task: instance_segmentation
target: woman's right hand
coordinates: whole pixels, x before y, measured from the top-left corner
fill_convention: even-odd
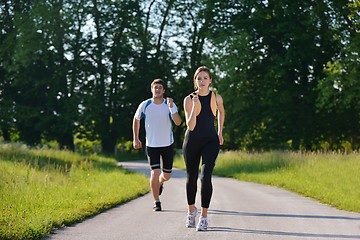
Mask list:
[[[196,93],[194,93],[192,98],[193,108],[199,100],[198,94]]]

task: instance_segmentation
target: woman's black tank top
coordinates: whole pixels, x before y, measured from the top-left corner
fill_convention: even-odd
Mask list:
[[[213,92],[209,91],[209,94],[205,96],[198,96],[201,104],[201,112],[197,115],[196,119],[196,123],[195,127],[193,131],[190,131],[190,136],[203,137],[208,137],[217,136],[216,130],[215,127],[215,117],[211,109],[211,99],[212,93]]]

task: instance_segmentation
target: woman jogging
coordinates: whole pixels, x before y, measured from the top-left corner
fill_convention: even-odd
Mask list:
[[[188,211],[186,223],[186,227],[191,228],[195,227],[195,223],[197,212],[195,205],[195,201],[197,189],[198,171],[201,158],[202,161],[200,179],[201,179],[201,214],[195,230],[200,231],[207,230],[208,223],[207,219],[207,215],[213,190],[211,180],[213,171],[220,147],[223,143],[223,138],[222,133],[225,116],[225,112],[222,97],[218,94],[216,94],[209,89],[212,83],[212,77],[209,69],[204,66],[200,66],[196,71],[194,75],[194,84],[195,92],[184,98],[184,108],[187,128],[183,145],[183,151],[187,174],[186,190],[188,207]],[[217,114],[217,132],[215,128],[215,120]]]

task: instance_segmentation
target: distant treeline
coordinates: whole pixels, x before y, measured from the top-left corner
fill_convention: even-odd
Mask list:
[[[117,144],[132,141],[132,118],[138,104],[150,96],[150,82],[155,78],[161,78],[167,81],[168,87],[166,95],[173,97],[183,116],[182,99],[193,90],[193,74],[198,65],[207,65],[214,73],[213,88],[223,97],[226,114],[224,133],[226,149],[260,150],[277,149],[310,150],[346,150],[359,149],[360,123],[360,0],[275,0],[224,0],[220,1],[206,0],[193,1],[185,0],[31,0],[5,0],[0,2],[0,135],[4,141],[21,141],[30,145],[35,145],[45,141],[56,141],[61,148],[74,149],[74,137],[100,143],[102,150],[112,152]],[[185,125],[175,129],[177,147],[181,147]]]

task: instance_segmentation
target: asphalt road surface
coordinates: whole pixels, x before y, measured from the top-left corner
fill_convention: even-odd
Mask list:
[[[143,240],[203,239],[216,240],[222,239],[267,240],[297,240],[314,239],[319,240],[342,239],[360,239],[360,213],[341,211],[308,198],[277,188],[253,183],[243,182],[225,178],[213,177],[213,183],[214,191],[208,215],[209,223],[208,232],[198,232],[194,229],[185,228],[186,211],[185,178],[185,171],[174,169],[172,179],[165,183],[163,193],[161,197],[163,212],[152,212],[153,201],[151,195],[147,194],[134,200],[111,209],[72,226],[59,229],[43,239],[76,240]],[[145,161],[119,163],[125,168],[149,175],[150,171]],[[196,206],[200,208],[200,196],[198,191]]]

